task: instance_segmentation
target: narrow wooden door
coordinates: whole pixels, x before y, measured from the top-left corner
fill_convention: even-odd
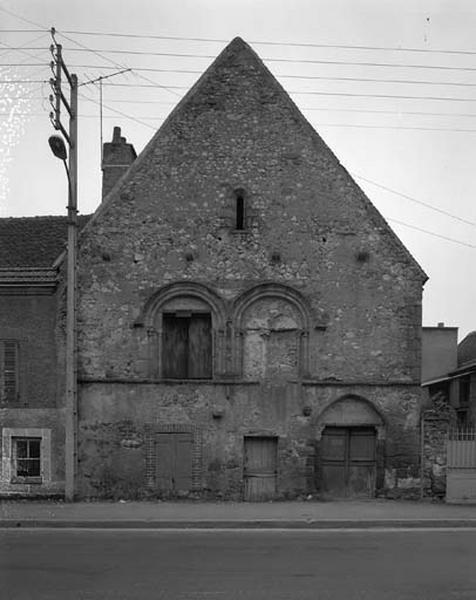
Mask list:
[[[192,483],[192,434],[187,432],[164,433],[158,434],[156,439],[157,459],[157,482],[159,490],[167,492],[174,493],[181,491],[190,491]]]
[[[244,497],[245,501],[266,501],[272,499],[276,493],[277,465],[277,437],[244,437],[244,480],[245,484]]]
[[[322,435],[321,450],[321,488],[323,492],[335,497],[373,497],[375,490],[376,462],[376,434],[374,428],[356,427],[326,427]]]

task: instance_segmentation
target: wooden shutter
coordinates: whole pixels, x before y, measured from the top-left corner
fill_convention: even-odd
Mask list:
[[[211,323],[211,318],[210,314],[193,314],[190,319],[189,330],[188,378],[199,378],[206,379],[212,377],[212,346]]]
[[[1,363],[0,380],[0,397],[3,401],[10,402],[16,401],[18,394],[18,345],[16,341],[10,341],[6,340],[0,343],[0,359]]]
[[[163,377],[168,378],[187,378],[188,364],[188,331],[189,319],[178,317],[168,314],[163,314],[163,340],[162,355]]]

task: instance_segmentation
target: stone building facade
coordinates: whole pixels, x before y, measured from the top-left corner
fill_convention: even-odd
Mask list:
[[[350,495],[399,494],[418,486],[421,295],[425,275],[352,179],[249,46],[238,38],[229,45],[183,99],[122,178],[116,184],[83,231],[80,241],[79,330],[79,495],[88,496],[194,495],[238,499],[294,498],[310,494]]]
[[[407,495],[420,488],[419,445],[421,336],[421,297],[425,274],[252,49],[238,37],[228,46],[182,100],[138,157],[117,129],[104,157],[104,184],[107,195],[80,235],[78,265],[78,452],[76,489],[78,497],[134,498],[187,496],[246,500],[338,496]],[[56,352],[61,358],[62,331],[56,322]],[[63,301],[57,290],[58,320]]]

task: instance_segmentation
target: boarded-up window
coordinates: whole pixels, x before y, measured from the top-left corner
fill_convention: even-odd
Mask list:
[[[0,340],[0,401],[5,402],[16,402],[18,395],[18,343],[13,340]]]
[[[192,485],[192,455],[193,437],[191,433],[185,432],[176,432],[172,433],[164,433],[158,434],[156,439],[157,457],[157,478],[158,488],[162,491],[170,492],[187,491],[191,489]]]
[[[164,378],[193,379],[208,379],[212,377],[212,338],[211,315],[206,313],[164,313],[162,325],[163,333],[162,356],[162,370]]]

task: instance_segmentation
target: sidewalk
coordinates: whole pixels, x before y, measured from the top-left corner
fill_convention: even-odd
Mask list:
[[[466,505],[454,505],[382,500],[342,501],[321,502],[317,501],[255,503],[243,503],[159,502],[82,502],[70,504],[61,502],[37,502],[5,500],[0,502],[0,528],[31,527],[154,528],[351,528],[406,527],[476,527],[476,506]]]

